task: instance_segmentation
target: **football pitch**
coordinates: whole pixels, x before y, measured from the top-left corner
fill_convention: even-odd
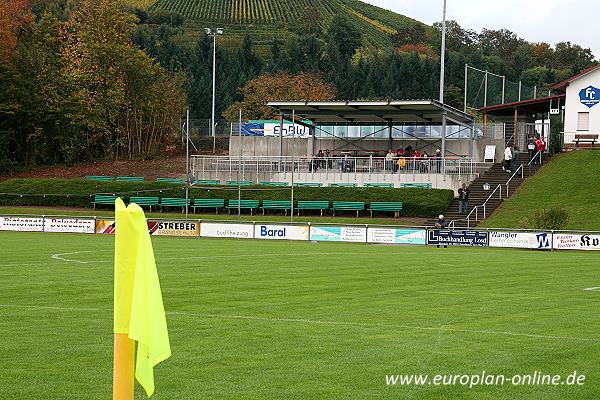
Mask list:
[[[600,290],[600,254],[577,252],[542,252],[483,248],[442,248],[306,242],[161,238],[153,238],[173,356],[155,368],[156,392],[153,399],[600,399]],[[1,399],[110,399],[112,376],[112,321],[114,236],[8,232],[0,234],[0,393]],[[558,384],[491,384],[461,385],[459,377],[454,384],[386,384],[388,379],[397,375],[460,376],[523,376],[536,374],[562,376]],[[575,371],[586,378],[573,386],[564,380]],[[147,398],[138,385],[135,399]]]

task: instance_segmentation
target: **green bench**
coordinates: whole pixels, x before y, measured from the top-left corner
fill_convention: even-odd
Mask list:
[[[399,215],[403,208],[403,202],[371,202],[368,210],[370,211],[371,217],[373,217],[373,211],[380,212],[394,212],[395,217]]]
[[[97,181],[112,181],[115,179],[111,176],[86,176],[85,178],[86,180]]]
[[[430,189],[432,188],[432,184],[430,183],[402,183],[400,187],[403,188],[413,188]]]
[[[272,187],[287,187],[290,185],[286,182],[260,182],[260,185]]]
[[[269,200],[263,200],[262,211],[263,209],[263,215],[265,215],[265,210],[284,210],[286,215],[287,215],[288,210],[291,210],[292,206],[292,202],[291,201]]]
[[[364,186],[364,187],[369,188],[394,188],[394,184],[392,183],[366,183]]]
[[[164,178],[158,177],[160,178],[156,178],[156,182],[166,183],[179,184],[185,184],[185,179],[177,178]]]
[[[229,200],[227,207],[228,211],[229,214],[231,210],[232,209],[249,209],[253,214],[253,210],[259,208],[259,200]]]
[[[153,206],[158,206],[160,202],[160,198],[159,197],[137,196],[133,196],[131,197],[130,198],[130,203],[134,203],[140,206],[141,207],[145,206],[149,206],[151,212]]]
[[[302,182],[295,182],[294,185],[296,187],[322,187],[323,185],[322,183]]]
[[[184,210],[186,206],[186,199],[184,198],[161,198],[160,201],[161,212],[164,207],[178,207],[182,208],[182,212]],[[187,205],[191,204],[188,198]]]
[[[357,217],[359,216],[359,212],[365,209],[365,202],[360,202],[338,201],[334,201],[332,207],[333,212],[333,216],[335,216],[335,212],[338,211],[356,211]]]
[[[319,210],[321,214],[322,217],[324,209],[325,211],[329,209],[329,201],[298,201],[297,205],[298,215],[300,215],[300,211],[305,210]]]
[[[226,184],[228,186],[250,186],[254,185],[254,182],[245,180],[246,181],[227,181]]]
[[[114,207],[115,203],[115,200],[120,196],[112,195],[105,195],[95,194],[93,199],[92,202],[94,210],[95,210],[96,205],[109,205]]]
[[[196,208],[201,209],[214,208],[216,213],[217,215],[220,208],[224,208],[225,204],[225,200],[223,199],[204,199],[200,198],[202,199],[195,199],[193,203],[194,212],[195,214]]]
[[[355,183],[335,183],[328,186],[333,187],[357,187],[357,184]]]
[[[195,185],[220,185],[220,180],[194,180],[192,184]]]
[[[117,176],[116,181],[119,182],[144,182],[144,177],[136,176]]]

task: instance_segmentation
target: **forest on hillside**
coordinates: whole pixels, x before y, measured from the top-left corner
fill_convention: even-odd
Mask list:
[[[209,119],[211,114],[212,80],[212,39],[203,33],[191,34],[182,15],[158,9],[124,8],[118,0],[4,0],[0,5],[0,124],[0,172],[43,164],[68,163],[104,158],[135,158],[154,157],[176,147],[181,117],[188,106],[194,119]],[[260,100],[391,99],[436,98],[438,89],[440,36],[439,25],[410,24],[390,32],[391,50],[372,46],[363,40],[364,35],[347,14],[339,13],[323,29],[317,24],[294,24],[294,35],[271,37],[267,53],[257,50],[252,33],[246,33],[235,46],[226,46],[217,38],[217,118],[237,119],[238,108],[244,108],[246,117],[259,118],[269,112],[258,106],[256,92],[260,93]],[[596,63],[591,50],[566,42],[551,46],[546,43],[529,43],[508,30],[485,30],[476,33],[451,20],[448,24],[446,102],[462,109],[464,69],[466,63],[542,89]],[[306,19],[319,18],[318,11],[307,7],[303,12]],[[256,88],[269,88],[260,92]]]

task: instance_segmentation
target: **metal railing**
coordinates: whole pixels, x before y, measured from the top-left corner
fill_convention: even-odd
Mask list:
[[[487,215],[487,205],[498,191],[500,201],[502,198],[502,184],[499,184],[489,196],[483,204],[474,207],[471,211],[465,218],[457,220],[453,220],[449,223],[448,227],[454,228],[456,221],[460,221],[464,220],[467,221],[467,227],[470,228],[471,219],[473,214],[475,214],[474,221],[479,222],[479,209],[483,209],[482,213],[482,219],[485,219]]]
[[[241,157],[231,156],[192,156],[191,161],[192,176],[196,179],[241,180],[250,180],[258,183],[262,181],[282,181],[289,180],[287,174],[303,174],[302,179],[318,182],[325,180],[331,183],[341,182],[345,183],[356,181],[361,174],[361,180],[378,181],[388,181],[391,175],[415,175],[425,179],[430,175],[454,175],[470,177],[489,168],[493,163],[474,162],[471,158],[456,157],[440,158],[396,158],[391,160],[384,157],[336,157],[246,156]]]
[[[522,163],[519,167],[513,174],[506,183],[506,197],[510,196],[509,195],[509,186],[511,182],[517,175],[520,171],[521,179],[525,178],[524,177],[524,170],[523,165]]]

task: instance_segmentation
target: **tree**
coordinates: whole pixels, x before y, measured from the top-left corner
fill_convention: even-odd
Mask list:
[[[30,8],[27,0],[2,0],[0,3],[0,61],[7,61],[12,54],[17,44],[18,34],[19,29],[30,23],[32,19]]]
[[[337,50],[342,62],[345,63],[353,56],[357,48],[359,48],[362,42],[362,36],[360,32],[348,17],[343,14],[336,14],[330,24],[328,34],[330,46],[334,46]]]
[[[266,105],[267,101],[297,101],[301,100],[318,101],[326,101],[335,99],[335,89],[332,85],[327,83],[318,75],[304,72],[294,75],[284,72],[272,74],[264,74],[246,83],[240,90],[244,100],[233,104],[222,114],[229,120],[234,121],[238,120],[239,109],[243,109],[245,118],[254,119],[270,119],[278,115],[276,110]]]

